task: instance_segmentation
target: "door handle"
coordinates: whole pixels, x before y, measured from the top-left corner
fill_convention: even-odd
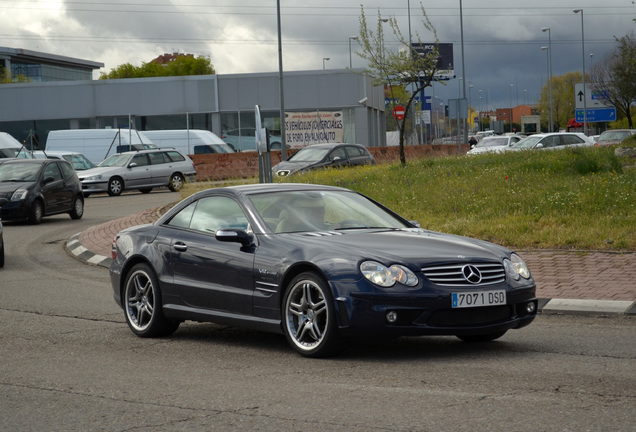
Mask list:
[[[187,246],[185,243],[181,242],[176,242],[173,246],[174,249],[180,252],[183,252],[187,251]]]

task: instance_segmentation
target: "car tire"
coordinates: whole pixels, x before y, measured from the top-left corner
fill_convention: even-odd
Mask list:
[[[109,180],[108,185],[107,193],[111,196],[120,196],[124,189],[124,184],[123,180],[119,177],[114,177]]]
[[[33,203],[29,213],[28,220],[31,224],[41,224],[44,214],[44,208],[42,202],[37,198]]]
[[[82,196],[76,196],[73,203],[73,207],[69,213],[71,219],[77,220],[82,218],[84,211],[84,201]]]
[[[4,243],[1,245],[0,246],[0,268],[4,267],[5,258]]]
[[[279,142],[275,142],[270,144],[270,149],[273,150],[281,150],[282,148],[281,143]]]
[[[288,286],[283,301],[283,331],[289,343],[297,352],[306,357],[324,357],[336,354],[344,350],[347,344],[338,331],[334,304],[330,290],[324,279],[312,272],[306,272],[300,274],[293,279]]]
[[[168,336],[178,329],[179,323],[168,320],[163,316],[161,294],[157,278],[154,272],[147,264],[142,263],[133,266],[126,276],[122,298],[126,322],[130,328],[137,336],[146,338]]]
[[[170,178],[169,182],[169,186],[168,186],[171,191],[176,192],[180,191],[183,187],[184,183],[184,179],[181,173],[174,173]]]
[[[463,341],[469,343],[478,343],[489,342],[497,339],[503,336],[507,331],[502,331],[498,332],[485,334],[471,335],[457,335],[458,338]]]
[[[153,188],[143,188],[138,190],[143,194],[147,194],[151,192]]]

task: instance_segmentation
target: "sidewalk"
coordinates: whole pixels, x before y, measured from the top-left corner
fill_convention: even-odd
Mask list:
[[[539,307],[543,313],[564,313],[619,314],[636,315],[636,253],[618,253],[591,251],[565,251],[524,250],[518,251],[530,269],[537,285],[537,297],[541,299]],[[73,236],[66,243],[67,250],[78,259],[92,265],[109,267],[111,262],[111,247],[114,236],[120,231],[125,228],[155,221],[158,217],[157,211],[153,209],[95,226]]]

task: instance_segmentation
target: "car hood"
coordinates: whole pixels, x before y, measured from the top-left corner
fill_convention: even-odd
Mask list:
[[[83,178],[95,176],[100,175],[107,176],[110,174],[117,172],[121,172],[124,167],[95,167],[97,168],[92,168],[84,171],[76,172],[81,181]]]
[[[0,185],[0,197],[4,197],[8,199],[12,196],[15,191],[21,188],[27,188],[33,184],[32,182],[2,182]]]
[[[445,262],[478,261],[500,261],[511,253],[508,249],[492,243],[476,239],[419,229],[398,229],[394,230],[378,229],[360,230],[327,231],[323,233],[308,233],[284,234],[291,241],[299,243],[299,247],[307,247],[313,250],[317,249],[325,251],[325,254],[336,259],[346,257],[350,260],[354,257],[378,260],[388,264],[387,260],[397,263],[411,264],[418,267],[429,264]]]
[[[296,162],[292,161],[283,161],[273,167],[273,172],[284,171],[289,171],[289,174],[291,174],[307,168],[318,166],[322,165],[322,162],[304,161],[300,161]]]

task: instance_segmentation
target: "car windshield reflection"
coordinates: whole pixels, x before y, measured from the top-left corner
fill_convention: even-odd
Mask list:
[[[289,158],[290,161],[297,162],[317,162],[322,160],[327,154],[330,150],[330,148],[314,148],[308,147],[301,150]]]

